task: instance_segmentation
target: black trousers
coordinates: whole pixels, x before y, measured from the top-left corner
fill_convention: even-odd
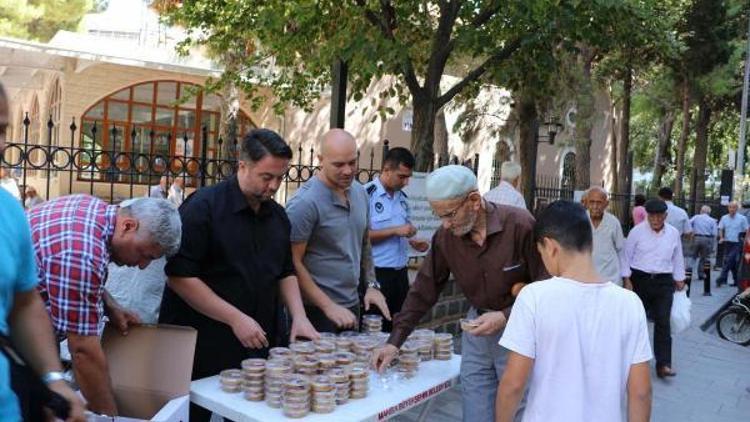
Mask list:
[[[672,342],[670,326],[671,310],[675,288],[672,274],[650,274],[632,268],[631,280],[635,292],[641,300],[647,313],[654,321],[654,351],[657,367],[671,366],[671,350]]]
[[[338,328],[334,322],[330,320],[320,308],[312,305],[305,305],[305,311],[309,320],[315,329],[319,332],[323,332],[338,333],[349,329],[342,330]],[[359,304],[348,308],[355,316],[359,325],[360,317],[360,305]],[[358,327],[353,330],[357,331]]]
[[[386,300],[387,305],[392,318],[400,311],[405,300],[409,289],[408,268],[406,267],[400,269],[386,268],[380,268],[376,267],[375,270],[377,279],[381,286],[381,291]],[[383,330],[390,333],[392,329],[392,322],[383,318]],[[372,307],[368,313],[378,314],[382,315],[378,308],[372,309]]]

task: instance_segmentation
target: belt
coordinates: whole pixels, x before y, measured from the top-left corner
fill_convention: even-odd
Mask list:
[[[406,267],[406,266],[398,268],[390,267],[377,267],[376,265],[375,269],[380,270],[381,270],[400,271],[408,267]]]
[[[669,277],[671,278],[673,274],[671,273],[650,273],[636,269],[631,268],[631,271],[632,275],[639,275],[647,277],[650,279],[653,279]]]
[[[701,234],[695,234],[696,237],[700,237],[713,238],[714,236],[715,235]]]

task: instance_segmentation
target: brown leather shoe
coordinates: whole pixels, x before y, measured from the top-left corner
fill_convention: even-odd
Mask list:
[[[668,366],[661,366],[656,369],[656,373],[658,378],[672,377],[676,376],[676,372],[675,372]]]

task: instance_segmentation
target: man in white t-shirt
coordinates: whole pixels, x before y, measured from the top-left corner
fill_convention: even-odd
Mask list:
[[[507,366],[499,385],[496,403],[497,421],[511,422],[530,376],[529,394],[522,421],[572,421],[647,422],[651,412],[651,387],[649,365],[652,356],[645,312],[640,300],[634,293],[602,279],[595,269],[592,258],[592,229],[587,215],[582,205],[568,201],[555,201],[540,214],[534,227],[534,238],[546,268],[553,278],[524,287],[515,302],[506,328],[498,344],[510,350]]]

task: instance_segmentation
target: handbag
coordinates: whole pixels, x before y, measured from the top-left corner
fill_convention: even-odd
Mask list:
[[[64,397],[48,388],[38,375],[27,365],[13,347],[8,337],[0,333],[0,350],[6,358],[9,364],[9,370],[11,381],[11,387],[18,398],[23,421],[42,421],[46,420],[44,409],[49,409],[59,419],[66,420],[70,412],[70,404]]]
[[[686,289],[674,292],[673,301],[671,311],[670,320],[671,334],[678,334],[687,329],[691,323],[691,302],[686,293]]]

